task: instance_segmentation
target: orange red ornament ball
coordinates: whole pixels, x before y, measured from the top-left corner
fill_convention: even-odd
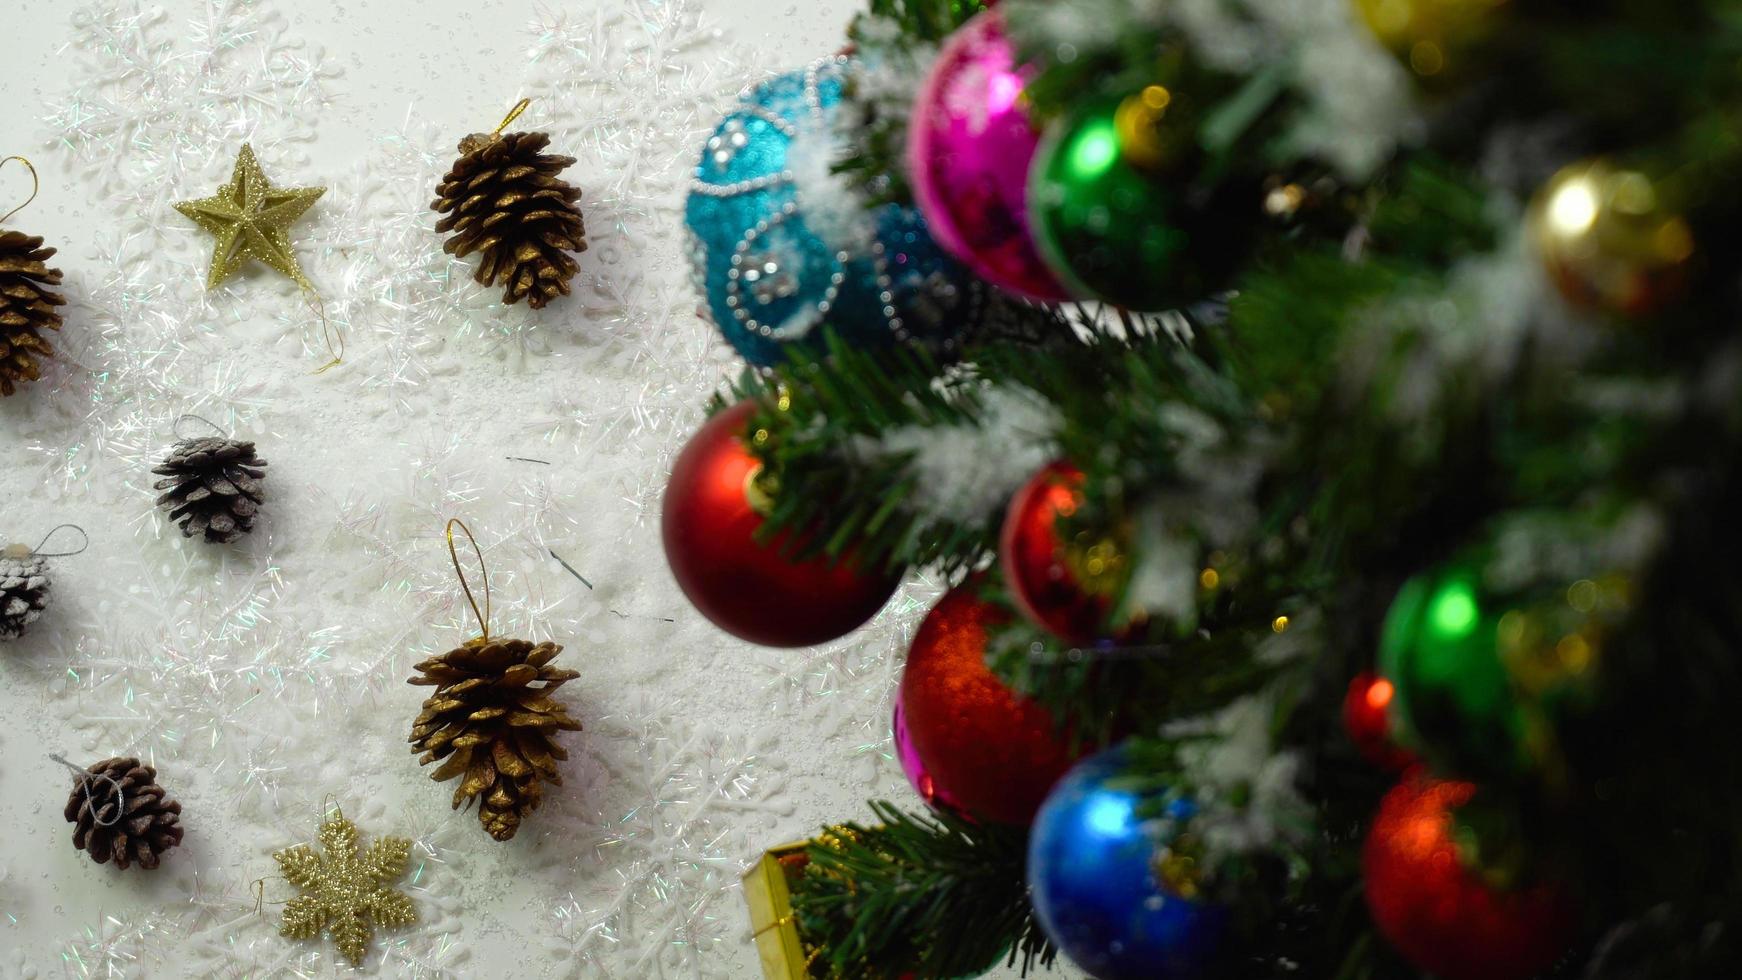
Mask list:
[[[1362,863],[1366,898],[1374,922],[1386,939],[1415,966],[1444,980],[1526,980],[1549,968],[1568,946],[1574,925],[1572,909],[1564,891],[1545,883],[1509,891],[1497,890],[1464,863],[1453,834],[1454,810],[1470,801],[1477,791],[1472,783],[1439,780],[1415,773],[1385,795],[1365,841]]]
[[[1023,826],[1030,822],[1052,786],[1090,747],[1071,748],[1068,737],[1045,707],[1013,691],[989,669],[986,658],[989,630],[1007,619],[1006,613],[977,596],[972,582],[948,592],[927,615],[912,641],[900,691],[907,740],[931,781],[933,793],[976,819]]]

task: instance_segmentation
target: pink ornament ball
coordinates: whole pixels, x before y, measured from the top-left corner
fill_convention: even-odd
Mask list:
[[[934,238],[982,278],[1011,292],[1045,302],[1061,302],[1070,296],[1043,261],[1033,242],[1028,216],[1029,169],[1040,139],[1019,99],[1033,68],[1017,66],[1015,49],[996,10],[988,10],[968,21],[947,40],[915,102],[909,129],[908,166],[917,201]]]

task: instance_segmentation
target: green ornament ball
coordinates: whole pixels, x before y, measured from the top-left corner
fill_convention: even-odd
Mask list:
[[[1191,240],[1173,219],[1180,202],[1159,166],[1168,154],[1167,140],[1156,133],[1162,116],[1153,114],[1145,122],[1133,123],[1133,99],[1141,109],[1143,94],[1166,90],[1153,86],[1128,99],[1099,101],[1052,125],[1037,152],[1030,171],[1029,218],[1041,256],[1053,273],[1075,294],[1136,310],[1156,310],[1203,298],[1181,295],[1178,271]]]
[[[1524,717],[1501,655],[1498,631],[1503,610],[1483,592],[1477,571],[1471,565],[1455,564],[1411,579],[1397,594],[1384,622],[1380,641],[1379,670],[1395,688],[1392,710],[1400,738],[1427,756],[1466,772],[1514,772],[1523,761]]]

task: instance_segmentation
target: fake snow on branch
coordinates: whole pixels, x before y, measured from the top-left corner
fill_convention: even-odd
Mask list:
[[[940,521],[967,522],[1000,511],[1009,497],[1056,453],[1055,436],[1060,424],[1056,410],[1039,395],[1022,388],[985,388],[977,421],[971,424],[926,427],[909,426],[892,429],[877,439],[862,438],[855,443],[855,450],[871,458],[910,457],[910,465],[918,477],[912,503],[921,514]]]
[[[1280,750],[1274,736],[1276,707],[1272,696],[1263,693],[1238,699],[1212,715],[1168,725],[1165,735],[1185,740],[1179,749],[1179,758],[1198,811],[1191,824],[1205,845],[1205,867],[1214,868],[1222,859],[1243,854],[1282,850],[1307,838],[1312,833],[1315,819],[1312,805],[1299,794],[1296,784],[1302,761],[1298,751]]]
[[[1496,385],[1507,384],[1528,350],[1538,370],[1570,369],[1593,348],[1596,336],[1588,324],[1554,298],[1531,244],[1521,228],[1492,252],[1463,260],[1449,271],[1441,290],[1426,286],[1402,293],[1359,313],[1343,349],[1345,386],[1351,397],[1360,397],[1392,368],[1400,372],[1383,395],[1380,407],[1397,425],[1411,425],[1430,418],[1455,398],[1479,400]]]

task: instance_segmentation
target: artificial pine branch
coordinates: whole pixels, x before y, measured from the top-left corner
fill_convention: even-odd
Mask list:
[[[1071,59],[1051,57],[1053,18],[1082,15],[1074,11],[1068,13],[1050,0],[1012,0],[1000,5],[1008,31],[1017,43],[1020,58],[1039,69],[1024,87],[1024,97],[1038,119],[1050,119],[1079,105],[1085,93],[1124,94],[1166,78],[1170,87],[1206,104],[1211,92],[1224,96],[1241,81],[1224,73],[1196,78],[1191,86],[1173,84],[1181,69],[1180,55],[1184,48],[1177,33],[1144,21],[1123,3],[1106,3],[1096,13],[1097,19],[1126,21],[1082,36]]]
[[[906,42],[941,42],[968,20],[990,6],[982,0],[871,0],[865,14],[855,20],[859,24],[865,16],[880,18],[899,31]],[[848,36],[859,39],[851,26]]]
[[[1057,448],[1086,471],[1085,503],[1066,528],[1094,530],[1141,507],[1162,507],[1191,539],[1241,569],[1241,583],[1200,599],[1194,628],[1140,638],[1166,651],[1154,664],[1051,663],[1031,656],[1039,634],[1017,622],[996,640],[994,668],[1079,730],[1104,730],[1123,711],[1143,738],[1133,756],[1141,776],[1189,794],[1193,776],[1167,723],[1209,712],[1258,688],[1286,712],[1273,743],[1301,759],[1294,788],[1316,813],[1317,835],[1265,844],[1215,883],[1231,914],[1232,976],[1379,980],[1420,975],[1373,935],[1360,890],[1359,839],[1391,777],[1359,760],[1337,717],[1350,677],[1372,667],[1379,626],[1402,580],[1472,548],[1509,551],[1506,569],[1590,555],[1638,581],[1640,615],[1599,652],[1590,700],[1560,724],[1555,769],[1488,778],[1483,803],[1499,820],[1470,819],[1479,849],[1511,837],[1570,884],[1598,929],[1568,954],[1557,976],[1708,977],[1732,973],[1742,906],[1735,898],[1742,768],[1735,758],[1742,596],[1732,516],[1742,439],[1735,270],[1742,256],[1731,230],[1742,211],[1733,108],[1742,97],[1742,17],[1717,0],[1677,5],[1620,1],[1546,4],[1509,16],[1475,55],[1476,75],[1456,98],[1417,106],[1431,125],[1403,136],[1398,154],[1365,179],[1326,165],[1298,135],[1335,80],[1306,74],[1281,48],[1240,68],[1165,61],[1169,46],[1193,44],[1169,9],[1129,5],[1045,69],[1023,93],[1037,118],[1164,78],[1191,126],[1198,158],[1176,185],[1181,197],[1252,236],[1225,315],[1170,334],[1088,332],[1084,343],[1051,348],[970,343],[953,373],[838,360],[813,377],[785,376],[796,409],[773,425],[788,441],[790,485],[809,488],[787,518],[817,523],[830,550],[869,543],[883,555],[955,568],[984,558],[996,520],[932,524],[911,508],[914,471],[899,459],[868,462],[841,448],[909,424],[954,425],[960,418],[920,419],[936,387],[970,420],[986,386],[1034,391],[1058,414]],[[1541,258],[1519,239],[1525,202],[1563,162],[1603,154],[1664,180],[1654,190],[1688,215],[1698,247],[1690,295],[1658,314],[1634,317],[1573,314],[1527,273]],[[942,935],[976,935],[988,912],[971,891],[915,890],[903,903],[890,898],[910,852],[852,849],[813,915],[827,936],[857,944],[840,964],[919,961],[908,922]],[[1027,51],[1055,52],[1060,18],[1083,15],[1082,1],[1009,0],[1001,10]],[[1310,650],[1280,663],[1259,658],[1266,617],[1298,604],[1318,612]],[[1329,210],[1259,225],[1263,196],[1241,193],[1256,176],[1303,183]],[[899,197],[901,127],[888,120],[846,165]],[[1253,512],[1218,537],[1178,515],[1217,508]],[[1219,498],[1210,473],[1256,470]],[[1215,431],[1199,446],[1180,440],[1179,418]],[[950,867],[948,855],[917,851],[918,874]],[[1271,17],[1229,22],[1275,42]],[[916,833],[879,809],[898,842]],[[977,874],[994,877],[995,855],[981,855]],[[910,22],[910,44],[933,36]]]
[[[1035,392],[1062,408],[1075,425],[1062,436],[1067,456],[1079,445],[1085,460],[1100,459],[1099,448],[1115,441],[1156,451],[1134,453],[1159,481],[1174,474],[1173,440],[1158,419],[1141,407],[1181,399],[1232,423],[1240,411],[1237,393],[1186,357],[1179,338],[1153,331],[1118,340],[1103,332],[1071,333],[1058,313],[1046,315],[1061,318],[1053,341],[1041,345],[992,342],[967,346],[959,363],[946,366],[919,348],[854,349],[830,334],[821,357],[795,349],[789,362],[765,373],[746,372],[734,394],[763,402],[753,424],[769,436],[754,448],[781,488],[764,533],[803,529],[805,551],[838,556],[851,544],[865,561],[890,565],[935,566],[947,572],[970,567],[991,550],[1004,515],[1002,505],[967,521],[949,521],[924,513],[911,504],[918,476],[900,453],[879,453],[869,444],[897,429],[978,426],[988,385]],[[1113,436],[1128,429],[1139,436]]]
[[[1493,188],[1463,169],[1429,154],[1403,165],[1375,204],[1363,231],[1371,240],[1371,247],[1385,255],[1404,256],[1417,263],[1440,267],[1466,256],[1488,252],[1496,245],[1499,235],[1490,198]]]
[[[988,665],[1011,687],[1048,708],[1057,725],[1078,745],[1102,745],[1123,733],[1141,729],[1159,719],[1186,718],[1208,712],[1240,696],[1256,692],[1283,672],[1281,666],[1254,658],[1257,640],[1269,630],[1267,614],[1261,622],[1236,623],[1236,616],[1209,625],[1189,642],[1147,641],[1139,637],[1124,643],[1073,653],[1069,645],[1018,616],[999,626],[989,638]]]
[[[922,816],[907,813],[884,801],[871,802],[875,823],[831,828],[826,840],[807,847],[809,863],[791,890],[800,934],[823,950],[832,976],[896,976],[909,973],[925,978],[975,976],[1003,960],[1027,972],[1035,966],[1049,966],[1057,953],[1033,918],[1025,887],[1027,835],[1022,828],[976,823],[945,813]]]
[[[972,425],[979,402],[966,376],[945,377],[943,367],[921,348],[902,348],[874,351],[853,349],[829,332],[825,356],[815,357],[795,348],[790,361],[767,374],[747,373],[736,387],[736,394],[763,403],[752,422],[769,437],[754,448],[779,486],[764,529],[769,536],[785,529],[800,530],[804,551],[840,556],[849,545],[856,546],[861,561],[874,565],[932,564],[954,567],[969,565],[990,547],[997,530],[997,514],[975,524],[955,525],[931,519],[907,504],[918,479],[901,456],[852,451],[858,442],[898,428]]]
[[[856,16],[846,32],[864,73],[849,75],[845,94],[847,109],[838,130],[848,150],[834,169],[847,176],[873,204],[896,203],[912,206],[912,194],[906,180],[905,154],[911,93],[889,91],[892,85],[915,84],[922,77],[927,55],[955,29],[986,6],[978,0],[872,0],[867,11]]]

